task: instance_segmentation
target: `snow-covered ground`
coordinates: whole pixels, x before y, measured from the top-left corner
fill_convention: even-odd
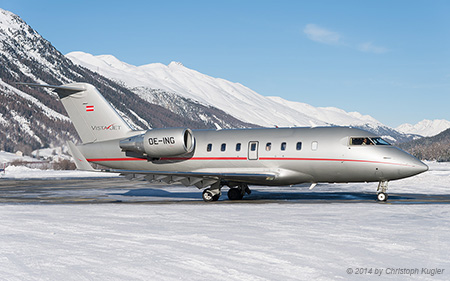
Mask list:
[[[84,178],[111,177],[116,177],[119,175],[115,173],[89,172],[87,171],[69,170],[48,170],[34,169],[22,166],[7,166],[5,171],[0,173],[0,179],[16,179],[20,180],[39,179],[61,179]]]
[[[4,204],[0,205],[0,279],[11,280],[239,280],[358,280],[369,277],[373,279],[450,280],[450,204],[386,204],[373,201],[353,204],[323,202],[276,201],[258,204],[243,203],[211,204],[192,202],[201,198],[198,192],[198,198],[182,203],[158,204]],[[431,170],[412,178],[390,183],[390,193],[450,194],[450,163],[428,163]],[[286,192],[336,192],[375,191],[375,184],[321,185],[310,191],[306,187],[282,188]],[[4,174],[17,179],[24,171],[8,170]],[[193,189],[186,188],[186,193],[175,192],[173,196],[183,198],[192,193]],[[181,187],[162,187],[163,191],[181,191]],[[270,189],[255,187],[256,191],[270,192]]]
[[[16,154],[3,151],[0,151],[0,165],[2,166],[1,168],[8,163],[12,162],[16,160],[26,162],[32,162],[37,160],[33,158],[28,156],[24,156],[16,155]]]

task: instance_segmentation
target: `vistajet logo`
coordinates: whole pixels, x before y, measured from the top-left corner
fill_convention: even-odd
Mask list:
[[[119,125],[112,124],[105,126],[101,126],[91,125],[91,129],[95,131],[116,131],[121,129],[121,126]]]

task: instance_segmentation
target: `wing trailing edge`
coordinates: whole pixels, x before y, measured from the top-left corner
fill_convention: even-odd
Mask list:
[[[120,173],[129,179],[153,181],[157,181],[169,183],[179,182],[186,186],[195,186],[201,189],[223,180],[228,181],[233,181],[247,183],[266,181],[271,181],[275,179],[277,175],[273,173],[216,173],[194,172],[181,172],[159,171],[128,170],[127,170],[112,169],[108,170],[104,170],[105,172]]]

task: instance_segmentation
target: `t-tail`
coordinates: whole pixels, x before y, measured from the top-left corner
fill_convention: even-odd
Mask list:
[[[53,88],[58,95],[74,126],[84,144],[128,137],[132,129],[128,125],[111,105],[99,92],[94,86],[86,83],[72,83],[59,86],[22,83],[17,84],[41,87]]]

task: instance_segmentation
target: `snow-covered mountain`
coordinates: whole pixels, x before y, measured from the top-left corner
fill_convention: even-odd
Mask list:
[[[399,126],[395,129],[401,132],[407,134],[415,134],[420,135],[426,137],[434,136],[450,128],[450,121],[446,120],[428,120],[424,119],[426,120],[421,121],[414,125],[406,123]]]
[[[196,101],[173,95],[164,91],[151,89],[147,90],[146,99],[141,99],[139,95],[105,77],[74,64],[57,50],[18,16],[0,8],[0,104],[0,150],[10,151],[14,152],[20,150],[28,154],[33,150],[41,148],[60,146],[68,140],[77,141],[77,135],[61,104],[54,93],[47,89],[29,87],[17,85],[17,82],[41,83],[56,85],[74,82],[85,82],[93,84],[132,126],[136,128],[181,127],[189,127],[195,129],[216,128],[215,123],[224,128],[236,128],[256,126],[238,120],[225,112],[211,106],[206,106]],[[151,94],[155,100],[164,100],[171,108],[158,105],[148,99]]]
[[[235,83],[222,79],[209,76],[188,68],[177,62],[173,62],[168,65],[156,63],[140,66],[131,65],[121,61],[111,55],[94,56],[83,52],[73,52],[66,55],[74,63],[87,68],[113,80],[130,89],[145,100],[155,102],[151,91],[158,89],[171,93],[172,97],[178,96],[199,102],[206,105],[218,108],[240,120],[250,123],[268,127],[279,126],[352,126],[371,131],[378,135],[385,136],[392,142],[400,142],[410,140],[413,136],[400,133],[376,120],[372,117],[355,112],[349,112],[333,107],[314,107],[305,103],[288,101],[279,97],[265,97],[239,83]],[[156,101],[160,106],[164,105]]]
[[[55,95],[45,91],[36,91],[32,89],[17,88],[16,82],[33,82],[42,83],[44,78],[50,83],[62,83],[69,82],[66,71],[73,65],[69,60],[60,60],[63,56],[35,31],[17,16],[10,12],[0,9],[0,127],[0,149],[8,151],[19,150],[30,153],[32,149],[42,146],[48,146],[63,142],[68,139],[75,140],[73,128],[60,103],[56,101]]]
[[[360,114],[356,112],[349,113],[337,108],[329,107],[314,107],[304,103],[288,101],[278,97],[265,97],[239,83],[235,83],[222,79],[209,76],[188,68],[177,62],[171,62],[168,66],[160,63],[155,63],[139,66],[131,65],[121,61],[111,55],[94,56],[83,52],[73,52],[66,55],[73,62],[98,73],[115,81],[119,81],[130,88],[143,87],[154,89],[160,89],[180,95],[184,97],[198,101],[203,104],[216,107],[243,121],[264,126],[296,126],[349,125],[358,126],[369,125],[373,127],[384,126],[380,122],[369,116]],[[145,92],[140,91],[140,96],[144,98]]]

